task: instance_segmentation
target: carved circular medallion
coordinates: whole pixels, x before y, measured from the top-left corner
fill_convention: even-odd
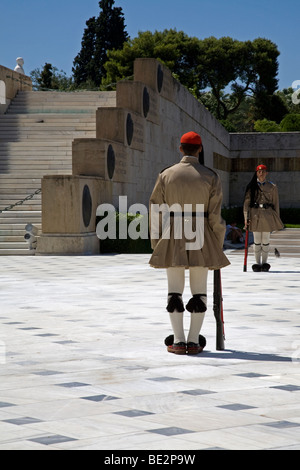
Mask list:
[[[85,227],[88,227],[90,223],[92,214],[92,200],[89,188],[86,184],[83,189],[82,202],[82,212],[83,220]]]
[[[115,168],[115,154],[112,145],[109,145],[107,153],[107,169],[109,178],[112,179],[114,174]]]
[[[127,116],[126,129],[127,141],[129,146],[131,145],[133,137],[134,128],[134,124],[130,113],[129,112]]]
[[[148,91],[146,87],[144,87],[143,96],[143,109],[144,117],[146,118],[148,114],[150,107],[150,97]]]
[[[159,66],[158,64],[157,75],[157,84],[158,92],[160,93],[162,89],[163,83],[164,74],[163,71],[160,64]]]

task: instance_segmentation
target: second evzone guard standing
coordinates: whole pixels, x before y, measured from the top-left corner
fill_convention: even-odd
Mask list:
[[[256,263],[252,267],[253,271],[257,272],[262,271],[269,271],[271,265],[267,262],[270,248],[270,233],[285,228],[280,218],[279,201],[278,190],[276,185],[266,179],[268,173],[266,165],[259,164],[250,182],[246,188],[243,208],[245,224],[249,231],[253,232],[254,240],[254,251]]]

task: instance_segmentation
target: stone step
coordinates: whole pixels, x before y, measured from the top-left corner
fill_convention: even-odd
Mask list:
[[[7,110],[6,115],[17,114],[23,114],[24,111],[28,113],[28,110],[37,110],[35,111],[38,115],[43,113],[48,114],[49,110],[56,109],[58,114],[60,114],[66,110],[70,110],[74,111],[77,109],[80,114],[83,112],[88,113],[94,113],[100,107],[111,107],[113,101],[99,102],[92,101],[90,102],[66,102],[37,102],[31,101],[29,102],[13,102]]]
[[[59,155],[72,155],[72,147],[69,145],[64,147],[60,146],[56,147],[51,146],[41,147],[32,147],[32,149],[28,146],[25,147],[19,146],[11,149],[10,153],[8,152],[9,148],[4,150],[4,145],[0,151],[0,156],[8,158],[8,155],[24,156],[29,155],[35,156],[36,155],[48,155],[50,159],[51,157],[55,158]]]
[[[29,203],[24,203],[21,205],[16,206],[12,209],[10,209],[10,213],[11,211],[13,212],[17,210],[21,212],[36,211],[41,211],[42,209],[41,201],[38,202],[40,203],[37,203],[32,200],[30,200]],[[10,206],[14,202],[9,201],[9,203],[2,203],[2,200],[1,202],[1,210],[3,210],[2,208],[5,208]],[[0,215],[1,217],[1,213]]]
[[[10,224],[13,225],[18,224],[19,226],[21,221],[23,226],[24,224],[24,228],[27,224],[31,223],[35,225],[37,224],[41,224],[41,213],[40,216],[38,218],[31,216],[21,218],[20,216],[13,218],[12,216],[10,219]],[[5,223],[5,219],[2,217],[4,213],[0,214],[0,227],[2,227],[2,225],[8,225]],[[30,211],[28,212],[32,212],[34,211]]]
[[[0,209],[5,206],[6,207],[9,205],[14,203],[23,199],[31,194],[31,192],[24,189],[23,192],[18,193],[14,194],[13,192],[8,193],[10,192],[6,191],[3,195],[0,191],[0,202],[1,206]],[[39,194],[32,197],[34,198],[29,201],[36,201],[40,202],[41,200],[41,195]]]
[[[73,113],[72,115],[64,115],[60,113],[56,115],[47,113],[34,115],[30,114],[4,114],[0,115],[0,124],[7,123],[13,125],[20,123],[21,125],[30,123],[31,124],[43,125],[43,124],[59,122],[66,123],[64,122],[77,123],[93,122],[95,115],[95,111],[91,111],[89,115],[88,113],[83,116],[80,114]]]
[[[105,101],[111,99],[116,98],[116,91],[77,91],[71,92],[49,91],[19,91],[16,96],[14,101],[25,99],[30,100],[40,100],[44,102],[48,100],[52,102],[55,100],[72,101],[78,100],[83,101],[89,98],[94,100],[98,99],[101,101]]]
[[[72,162],[63,161],[60,159],[48,159],[47,160],[45,156],[45,160],[41,159],[37,160],[28,158],[28,162],[26,159],[18,160],[15,159],[9,160],[9,168],[10,172],[14,171],[23,170],[27,170],[32,169],[33,171],[38,170],[44,169],[65,170],[72,170]],[[7,170],[8,166],[6,161],[1,161],[0,157],[0,171],[4,171]]]
[[[24,236],[26,232],[23,229],[23,232],[18,235],[17,233],[16,235],[16,231],[12,232],[6,234],[1,231],[0,234],[0,246],[1,244],[2,243],[12,243],[10,242],[17,243],[22,243],[22,247],[24,243]],[[26,239],[25,242],[26,244]]]
[[[33,134],[26,132],[18,134],[14,133],[8,134],[4,134],[0,135],[0,145],[4,144],[17,143],[24,145],[29,142],[29,145],[33,143],[40,144],[44,146],[44,142],[49,142],[49,141],[53,143],[53,139],[61,141],[65,141],[69,143],[74,139],[78,137],[96,137],[96,132],[94,129],[90,130],[83,130],[60,130],[45,132],[40,132]]]
[[[41,217],[41,211],[22,211],[20,209],[13,211],[9,211],[1,213],[1,223],[12,224],[18,223],[19,224],[24,222],[25,220],[25,224],[30,222],[29,218],[30,219],[39,220]]]
[[[270,253],[273,254],[276,247],[279,252],[281,257],[300,257],[300,229],[285,229],[285,230],[271,234],[270,243]]]
[[[31,178],[33,177],[26,178],[22,177],[24,176],[17,178],[16,176],[8,175],[2,175],[4,174],[0,175],[0,187],[3,188],[15,188],[17,184],[19,188],[24,188],[27,192],[28,190],[30,195],[32,193],[36,190],[40,188],[40,184],[41,182],[39,178]]]
[[[25,130],[29,130],[38,131],[48,129],[50,130],[64,128],[72,130],[83,129],[91,129],[96,128],[95,119],[78,120],[76,116],[76,120],[68,119],[67,120],[64,115],[64,119],[56,120],[45,120],[43,119],[40,121],[36,118],[31,121],[27,121],[29,120],[19,122],[19,120],[11,121],[7,119],[0,122],[0,130],[11,131],[15,131],[21,132]]]
[[[4,225],[5,224],[1,225],[0,239],[2,239],[2,237],[12,236],[17,237],[22,237],[20,238],[24,239],[25,230],[25,226],[22,225],[24,224],[19,224],[19,227],[21,228],[17,228],[17,224],[13,225],[6,224],[5,228]]]
[[[14,246],[14,243],[11,243],[9,246],[0,248],[0,256],[7,256],[11,255],[18,256],[31,256],[35,254],[35,250],[29,250],[28,246],[24,245],[24,248],[21,249]]]
[[[58,125],[57,122],[49,123],[27,123],[19,124],[15,123],[11,125],[6,122],[5,125],[1,125],[0,130],[0,136],[12,135],[16,135],[18,136],[26,134],[33,135],[48,132],[56,133],[54,132],[77,131],[95,131],[96,127],[94,123],[90,122],[84,123],[78,123],[62,122]]]
[[[44,172],[45,170],[41,168],[40,169],[36,168],[32,168],[32,169],[27,167],[26,169],[20,169],[21,172],[22,170],[22,176],[28,176],[28,178],[33,177],[37,179],[41,180],[42,178],[45,174]],[[48,171],[49,169],[49,174],[54,175],[66,174],[70,174],[71,167],[71,165],[69,169],[64,167],[59,169],[60,168],[50,168],[46,170]],[[39,185],[40,187],[40,182]]]
[[[300,229],[286,228],[277,232],[271,233],[270,242],[270,259],[275,258],[275,247],[279,252],[281,257],[293,257],[300,258]],[[249,252],[253,257],[253,245],[249,248]],[[236,254],[240,254],[242,250],[234,250],[233,253]]]
[[[73,162],[70,154],[68,159],[66,155],[62,155],[61,153],[57,153],[53,155],[48,156],[46,152],[46,154],[41,156],[32,154],[32,158],[30,158],[30,155],[25,155],[21,156],[17,154],[9,158],[3,155],[0,155],[0,164],[5,165],[9,164],[9,167],[12,168],[20,163],[21,164],[30,165],[30,162],[32,162],[31,166],[37,164],[41,163],[43,165],[50,164],[50,165],[54,163],[58,165],[63,164],[69,165]]]
[[[56,114],[60,113],[67,114],[73,114],[71,113],[80,114],[87,114],[90,112],[90,108],[75,106],[65,106],[61,108],[57,106],[39,106],[41,107],[35,106],[16,106],[10,107],[7,111],[7,115],[12,113],[17,114],[38,114],[45,113],[49,114],[51,113]]]
[[[50,92],[19,92],[10,105],[5,115],[0,115],[0,210],[25,199],[41,187],[41,179],[46,174],[60,175],[72,174],[72,143],[75,138],[96,138],[96,110],[100,107],[116,107],[116,92],[75,92],[69,93],[48,91]],[[0,255],[32,255],[24,238],[25,226],[28,222],[41,227],[41,194],[37,194],[30,199],[8,211],[0,212]]]
[[[59,148],[64,147],[68,147],[72,144],[72,140],[71,138],[67,139],[64,137],[65,138],[58,141],[52,140],[40,140],[34,141],[36,140],[25,139],[21,141],[7,142],[0,143],[0,146],[2,146],[6,148],[6,150],[13,150],[14,148],[18,149],[23,148],[25,149],[27,147],[35,149],[48,148],[53,148],[57,147]]]
[[[86,113],[83,117],[82,114],[77,115],[74,112],[72,115],[54,114],[39,114],[35,115],[29,114],[8,114],[0,115],[0,123],[1,127],[4,125],[14,126],[19,125],[37,125],[37,126],[61,124],[71,124],[78,123],[76,124],[94,123],[95,117],[95,112],[91,112],[90,114]]]
[[[11,204],[13,204],[23,199],[24,197],[25,196],[21,196],[21,198],[12,197],[8,199],[4,199],[2,196],[0,199],[1,207],[7,207]],[[22,205],[22,209],[23,211],[24,209],[24,205],[34,206],[41,205],[41,198],[40,196],[38,200],[37,198],[38,196],[37,195],[28,201],[25,201]],[[21,207],[21,206],[15,206],[17,207]],[[34,209],[37,210],[41,210],[39,209]]]
[[[9,107],[9,112],[14,112],[19,107],[41,106],[42,108],[51,107],[56,107],[60,108],[69,107],[73,107],[90,108],[95,109],[101,106],[116,106],[116,92],[76,93],[38,92],[32,91],[34,92],[19,92],[18,94]]]

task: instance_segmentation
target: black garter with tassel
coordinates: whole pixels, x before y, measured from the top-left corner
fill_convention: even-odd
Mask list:
[[[206,311],[208,309],[207,308],[201,297],[206,297],[206,294],[195,294],[189,301],[186,306],[186,308],[189,312],[193,313],[191,312],[201,313]]]
[[[185,310],[184,307],[181,294],[175,293],[169,293],[170,299],[168,300],[168,304],[166,308],[168,312],[172,313],[175,310],[179,312],[183,312]]]

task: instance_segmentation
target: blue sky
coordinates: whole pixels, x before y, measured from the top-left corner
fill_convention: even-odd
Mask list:
[[[299,49],[300,39],[299,16],[299,0],[254,0],[250,1],[238,0],[183,0],[179,2],[174,0],[115,0],[115,6],[122,8],[125,18],[126,30],[131,38],[136,37],[139,31],[160,31],[173,28],[199,38],[228,36],[243,41],[263,37],[271,40],[276,43],[280,52],[279,61],[279,89],[290,87],[295,80],[300,80],[300,66]],[[24,68],[27,75],[34,69],[41,68],[47,62],[71,75],[73,61],[81,47],[81,41],[86,22],[90,17],[99,15],[100,10],[98,0],[0,0],[0,64],[12,69],[16,66],[15,58],[22,56],[25,62]]]

